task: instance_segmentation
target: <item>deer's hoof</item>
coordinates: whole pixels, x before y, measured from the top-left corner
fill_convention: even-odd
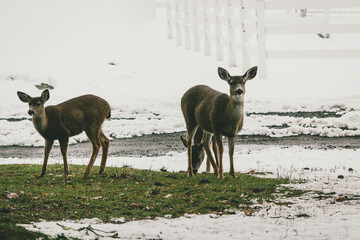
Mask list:
[[[90,174],[86,172],[85,171],[83,178],[83,179],[87,179],[88,175]]]
[[[45,176],[45,172],[43,172],[40,174],[41,175],[37,177],[41,178]]]

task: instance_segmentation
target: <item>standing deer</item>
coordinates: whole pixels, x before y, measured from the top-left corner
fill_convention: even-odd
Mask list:
[[[49,99],[50,95],[48,90],[44,90],[40,97],[31,97],[25,93],[18,91],[17,94],[21,101],[29,104],[29,109],[28,114],[32,117],[32,121],[35,128],[45,140],[45,151],[44,160],[41,173],[39,177],[45,176],[49,154],[53,146],[54,140],[59,140],[61,152],[63,157],[65,177],[69,174],[67,158],[67,150],[69,137],[77,135],[85,131],[92,144],[93,148],[92,154],[88,165],[84,174],[84,179],[88,176],[96,159],[100,146],[102,147],[102,159],[99,174],[104,173],[108,152],[109,144],[109,140],[103,133],[101,128],[105,118],[110,118],[111,109],[108,103],[102,98],[92,95],[85,95],[77,97],[56,105],[44,107],[45,102]]]
[[[202,141],[206,153],[214,170],[214,174],[223,179],[223,165],[222,161],[223,149],[222,136],[228,137],[230,164],[230,175],[236,177],[234,170],[233,157],[235,141],[238,133],[242,128],[244,116],[244,103],[245,85],[246,81],[253,79],[257,73],[257,67],[252,67],[242,76],[231,76],[226,69],[218,67],[218,73],[219,77],[230,85],[230,96],[215,90],[205,85],[198,85],[191,88],[184,94],[181,100],[181,106],[186,124],[187,132],[188,171],[188,177],[193,176],[192,153],[192,144],[194,136],[199,128],[205,131]],[[213,135],[216,150],[215,153],[218,164],[216,164],[210,150],[209,144]]]

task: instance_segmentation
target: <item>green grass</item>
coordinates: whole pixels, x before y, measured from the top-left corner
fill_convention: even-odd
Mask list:
[[[264,201],[276,203],[276,198],[298,196],[304,192],[280,186],[289,183],[287,179],[276,179],[260,178],[250,174],[239,174],[235,179],[226,174],[224,179],[218,179],[212,174],[199,174],[189,179],[185,173],[156,172],[148,170],[139,170],[128,168],[107,168],[105,174],[101,175],[96,174],[98,168],[94,167],[92,173],[86,181],[82,177],[86,166],[70,166],[72,176],[63,177],[63,165],[48,165],[47,175],[43,178],[33,177],[41,172],[41,166],[35,165],[0,165],[0,235],[10,231],[26,231],[15,225],[21,223],[27,223],[44,219],[50,221],[67,219],[98,218],[108,223],[111,218],[123,217],[127,220],[154,218],[169,215],[173,217],[178,217],[188,213],[197,213],[201,214],[212,213],[220,214],[231,213],[233,209],[248,210],[254,202],[260,203]]]

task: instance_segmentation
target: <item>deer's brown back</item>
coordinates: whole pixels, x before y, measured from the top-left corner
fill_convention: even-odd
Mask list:
[[[84,95],[69,100],[54,106],[49,106],[45,108],[46,114],[48,118],[48,134],[52,136],[73,136],[79,134],[83,131],[95,127],[100,127],[106,118],[110,116],[110,107],[108,103],[103,99],[99,97],[92,95]]]
[[[226,106],[229,101],[229,96],[204,85],[197,85],[197,86],[190,88],[183,96],[181,100],[181,106],[187,125],[198,126],[205,130],[209,132],[213,132],[213,125],[218,121],[219,123],[223,121],[221,118],[225,116],[226,110]],[[217,116],[221,117],[217,120]]]

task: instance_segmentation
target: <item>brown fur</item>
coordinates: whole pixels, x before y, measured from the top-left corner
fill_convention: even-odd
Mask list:
[[[200,128],[198,128],[194,137],[191,151],[192,153],[192,163],[193,173],[196,174],[201,165],[203,161],[205,156],[204,147],[204,143],[203,139],[205,135],[204,136],[204,131]],[[212,139],[212,148],[214,152],[215,155],[217,155],[216,143],[213,137]],[[210,172],[210,160],[209,156],[207,156],[206,167],[206,172]],[[187,138],[181,135],[181,139],[185,147],[187,148]],[[216,160],[216,164],[218,165],[217,158]]]
[[[101,126],[105,119],[110,117],[111,110],[109,104],[102,98],[92,95],[85,95],[77,97],[56,105],[44,107],[45,102],[49,99],[49,93],[46,89],[40,97],[33,98],[26,94],[18,91],[17,93],[21,101],[29,103],[29,113],[32,117],[33,124],[35,128],[45,140],[45,153],[42,171],[40,177],[45,176],[48,158],[54,142],[54,140],[59,140],[62,155],[63,155],[65,175],[68,175],[69,171],[67,161],[67,149],[69,137],[77,135],[85,131],[94,148],[88,165],[84,174],[84,179],[88,176],[90,172],[98,153],[100,146],[102,147],[102,159],[99,173],[104,173],[109,145],[109,139],[102,133]]]
[[[205,85],[200,85],[190,88],[183,96],[181,100],[181,106],[187,129],[188,173],[189,177],[193,175],[192,162],[192,142],[195,135],[199,128],[204,131],[203,144],[204,148],[216,175],[220,178],[223,178],[223,170],[222,157],[223,151],[222,136],[228,137],[229,141],[230,171],[230,175],[235,176],[233,164],[233,160],[234,144],[238,133],[241,129],[243,125],[244,109],[245,82],[255,77],[257,71],[257,67],[253,67],[246,72],[243,76],[230,76],[226,69],[218,68],[218,72],[221,79],[227,81],[230,86],[230,96],[215,90]],[[212,156],[209,146],[210,141],[212,136],[214,136],[214,144],[217,164]]]

